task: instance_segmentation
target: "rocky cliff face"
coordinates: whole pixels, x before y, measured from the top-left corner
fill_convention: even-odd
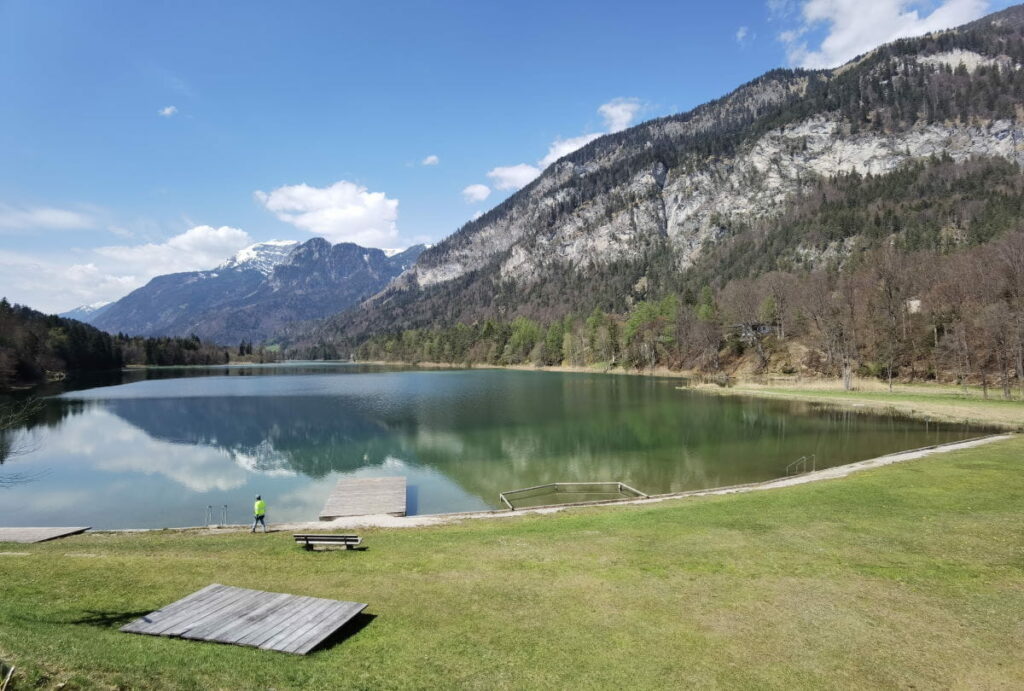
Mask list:
[[[233,344],[243,340],[259,342],[291,322],[322,318],[350,307],[378,291],[390,281],[411,266],[424,247],[416,246],[389,257],[381,250],[361,247],[350,243],[333,245],[321,238],[314,238],[304,243],[290,242],[264,243],[247,248],[213,270],[164,275],[152,279],[148,284],[105,308],[90,322],[105,331],[151,336],[187,336],[191,334],[222,344]]]
[[[1024,165],[1024,126],[1015,120],[986,118],[967,122],[924,123],[896,131],[864,131],[851,135],[848,125],[837,114],[821,114],[771,130],[744,145],[733,155],[706,159],[700,166],[670,169],[660,161],[635,172],[632,176],[550,222],[548,218],[569,198],[564,185],[617,162],[613,155],[600,162],[561,161],[512,211],[480,227],[453,248],[442,243],[403,277],[403,286],[425,288],[461,277],[496,261],[500,279],[529,283],[542,280],[552,262],[578,267],[638,257],[642,241],[655,237],[665,238],[677,254],[680,271],[692,264],[707,241],[713,242],[728,223],[754,221],[778,213],[807,180],[852,172],[875,175],[890,173],[909,161],[945,154],[960,162],[975,156],[998,156]]]

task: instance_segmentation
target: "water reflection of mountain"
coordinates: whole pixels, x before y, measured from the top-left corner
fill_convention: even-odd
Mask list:
[[[919,423],[888,417],[862,415],[786,402],[685,395],[660,382],[477,372],[425,379],[403,378],[402,388],[388,388],[390,379],[373,380],[376,385],[334,396],[219,396],[107,399],[102,405],[153,437],[171,442],[228,449],[237,463],[257,471],[292,471],[318,478],[335,471],[349,471],[395,459],[436,470],[472,494],[492,501],[499,490],[558,481],[622,480],[649,492],[674,491],[764,479],[782,474],[787,463],[804,454],[815,454],[824,466],[964,436],[962,430],[934,427],[926,432]]]
[[[210,446],[230,451],[236,458],[240,455],[248,468],[261,471],[287,470],[318,478],[336,471],[351,471],[372,463],[378,463],[390,456],[401,457],[407,452],[383,422],[340,407],[332,399],[307,397],[205,397],[201,398],[135,399],[112,399],[103,403],[107,409],[157,439],[173,443]]]

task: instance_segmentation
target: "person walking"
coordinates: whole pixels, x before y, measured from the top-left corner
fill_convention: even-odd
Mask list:
[[[255,517],[251,532],[255,533],[258,524],[262,524],[264,533],[267,533],[267,527],[265,522],[266,504],[259,494],[258,496],[257,494],[254,506],[254,511]]]

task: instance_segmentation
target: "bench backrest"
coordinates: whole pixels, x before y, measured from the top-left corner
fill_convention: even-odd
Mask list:
[[[340,535],[296,534],[293,538],[297,541],[345,542],[358,541],[361,539],[355,535]]]

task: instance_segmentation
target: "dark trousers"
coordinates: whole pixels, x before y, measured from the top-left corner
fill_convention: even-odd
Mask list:
[[[264,532],[267,532],[267,527],[265,521],[265,515],[256,515],[251,531],[255,533],[257,525],[262,524]]]

